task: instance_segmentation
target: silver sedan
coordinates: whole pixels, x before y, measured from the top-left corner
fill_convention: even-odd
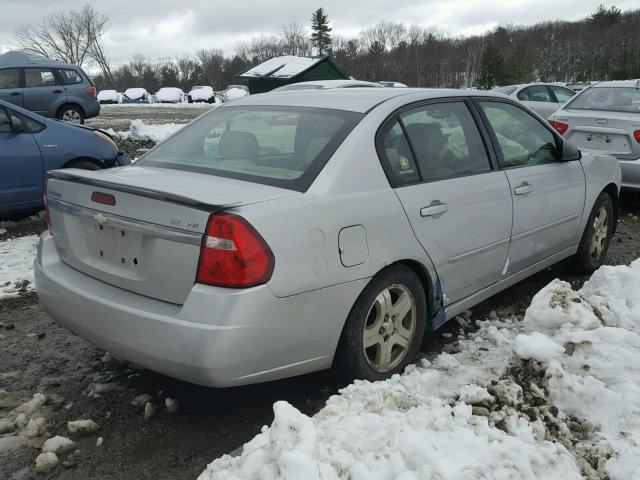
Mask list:
[[[493,92],[503,93],[519,100],[544,118],[548,117],[575,95],[575,91],[557,84],[539,83],[515,85],[494,88]]]
[[[271,380],[332,367],[343,378],[382,379],[400,371],[415,358],[423,338],[459,313],[544,268],[569,257],[577,270],[591,272],[603,263],[617,219],[621,169],[613,157],[582,152],[560,137],[548,124],[515,101],[496,94],[442,90],[364,88],[279,93],[251,96],[208,112],[142,157],[134,166],[95,172],[72,170],[52,171],[46,196],[49,229],[40,240],[35,270],[39,300],[58,323],[119,357],[168,375],[209,386],[230,386]]]
[[[622,187],[640,190],[640,80],[630,81],[613,81],[599,83],[583,91],[549,118],[550,123],[567,139],[582,149],[615,156],[620,162],[622,170]]]

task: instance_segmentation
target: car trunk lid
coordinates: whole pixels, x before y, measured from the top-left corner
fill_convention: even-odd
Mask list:
[[[556,120],[569,125],[569,129],[564,136],[568,140],[580,148],[602,152],[613,155],[619,159],[631,159],[640,157],[640,146],[633,136],[633,131],[640,129],[640,119],[636,113],[566,109],[556,114]]]
[[[203,174],[143,167],[127,167],[93,172],[75,169],[52,171],[48,185],[47,200],[56,246],[62,260],[71,267],[109,284],[150,297],[177,304],[183,304],[195,281],[202,237],[211,213],[224,209],[300,194],[294,191]]]

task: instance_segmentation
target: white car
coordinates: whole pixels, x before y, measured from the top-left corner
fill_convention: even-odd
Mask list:
[[[121,94],[114,90],[102,90],[98,93],[97,97],[100,104],[117,104],[121,103]]]
[[[250,93],[247,87],[242,85],[229,85],[226,90],[222,93],[223,101],[227,102],[228,101],[235,100],[250,95]]]
[[[190,103],[198,102],[215,103],[215,94],[214,89],[210,86],[194,86],[187,95],[188,101]]]
[[[152,103],[153,100],[150,94],[143,88],[129,88],[123,92],[122,99],[122,103]]]
[[[517,99],[543,117],[547,118],[555,112],[565,103],[577,93],[569,88],[555,84],[533,83],[531,84],[514,85],[494,88],[493,91],[505,94]]]
[[[179,88],[173,87],[163,87],[156,93],[155,98],[158,103],[182,103],[185,99],[185,95],[183,91]]]

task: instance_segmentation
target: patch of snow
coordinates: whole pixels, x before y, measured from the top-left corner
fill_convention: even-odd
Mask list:
[[[242,76],[250,76],[254,77],[265,76],[270,74],[275,71],[280,69],[289,62],[299,57],[287,55],[285,56],[274,57],[256,66],[245,72]]]
[[[475,322],[478,330],[458,339],[457,354],[442,353],[430,362],[424,359],[388,380],[374,383],[357,381],[329,399],[324,408],[313,417],[306,416],[284,401],[274,404],[274,422],[242,447],[239,456],[225,455],[210,464],[198,480],[289,479],[401,479],[405,480],[502,479],[579,479],[584,477],[617,480],[635,478],[640,460],[640,259],[629,266],[601,267],[578,293],[566,283],[555,279],[535,296],[522,322],[515,318],[491,319]]]
[[[42,448],[42,452],[65,453],[74,450],[76,446],[75,442],[68,438],[60,436],[55,436],[45,441]]]
[[[67,422],[67,427],[69,432],[73,434],[82,435],[86,435],[94,433],[100,428],[98,424],[92,420],[86,419],[88,420],[81,420],[71,421]]]
[[[47,452],[39,454],[36,460],[36,472],[41,473],[45,473],[50,471],[54,469],[58,466],[59,462],[58,458],[56,454],[52,452]]]
[[[292,77],[308,69],[322,59],[317,58],[301,57],[295,57],[289,61],[281,68],[272,74],[271,76],[281,78],[287,78]]]
[[[114,110],[131,108],[132,109],[149,108],[153,109],[172,108],[184,109],[185,108],[192,108],[209,109],[213,107],[213,105],[206,103],[179,103],[175,104],[171,103],[123,103],[121,104],[107,104],[101,105],[101,109],[114,109]]]
[[[29,236],[19,237],[6,240],[0,242],[0,299],[15,296],[26,290],[32,290],[34,286],[33,265],[36,254],[39,235],[31,235]]]
[[[166,123],[168,124],[156,124],[148,125],[139,119],[131,120],[130,131],[114,131],[110,128],[107,132],[111,135],[118,138],[145,141],[152,141],[156,143],[160,143],[185,126],[187,124]]]

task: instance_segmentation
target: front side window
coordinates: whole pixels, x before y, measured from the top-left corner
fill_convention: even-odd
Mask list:
[[[403,123],[417,163],[423,181],[432,181],[459,176],[485,172],[491,170],[489,159],[482,139],[472,116],[464,102],[450,102],[425,105],[401,114],[400,118]]]
[[[518,94],[518,99],[528,101],[545,102],[553,102],[549,92],[546,86],[540,85],[535,85],[537,86],[532,86],[524,90]]]
[[[216,109],[203,116],[177,133],[143,157],[138,164],[171,169],[192,171],[288,188],[301,191],[306,190],[336,149],[363,115],[358,113],[338,110],[298,107],[229,106]]]
[[[25,68],[25,87],[42,87],[55,86],[57,83],[54,73],[51,69],[31,68]]]
[[[561,87],[555,86],[549,86],[559,103],[565,103],[569,100],[574,96],[575,96],[575,92],[569,89]]]
[[[58,71],[62,79],[62,82],[66,85],[80,84],[84,81],[78,72],[72,69],[60,69]]]
[[[555,135],[537,119],[523,109],[511,104],[499,102],[481,101],[480,105],[486,116],[495,134],[502,153],[504,168],[510,168],[543,164],[557,161],[559,157]]]
[[[14,89],[20,87],[20,70],[16,68],[11,69],[6,69],[0,70],[0,89]]]
[[[593,87],[584,91],[579,95],[574,98],[570,105],[572,109],[628,112],[636,113],[640,111],[640,89],[632,87]]]

